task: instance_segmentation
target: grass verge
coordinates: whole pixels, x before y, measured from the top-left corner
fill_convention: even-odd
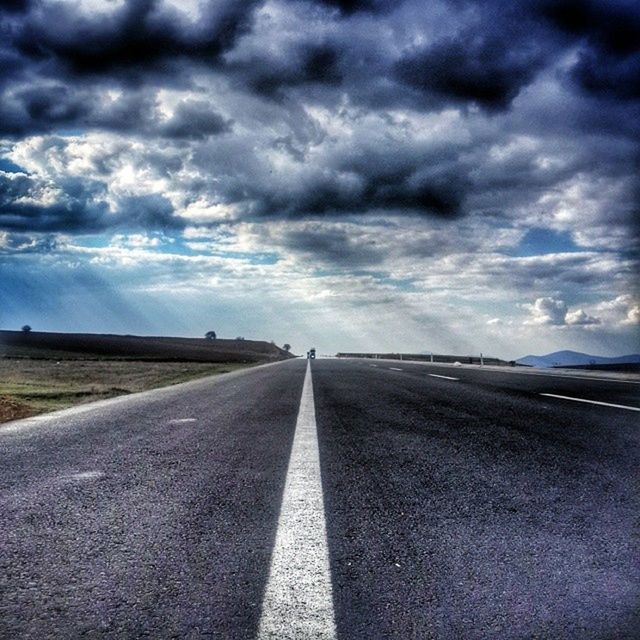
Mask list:
[[[92,401],[174,384],[205,376],[225,373],[250,366],[246,364],[185,363],[95,360],[35,360],[2,358],[0,362],[0,422],[23,418]]]

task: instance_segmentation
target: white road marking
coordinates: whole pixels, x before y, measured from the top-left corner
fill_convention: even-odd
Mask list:
[[[428,376],[433,377],[456,381],[460,379],[459,378],[441,375],[435,374],[427,374]]]
[[[374,365],[369,365],[372,367],[376,367],[379,365],[372,364]]]
[[[404,370],[400,368],[390,367],[390,370],[398,371],[402,371]]]
[[[308,363],[289,463],[268,581],[263,601],[258,639],[336,639],[336,634],[325,520],[317,433],[310,362]]]
[[[196,422],[198,420],[195,418],[182,418],[178,419],[173,419],[169,420],[169,424],[180,424]]]
[[[546,393],[542,393],[539,395],[561,399],[570,400],[578,402],[586,403],[610,407],[623,409],[640,412],[640,408],[624,405],[610,403],[599,401],[585,399],[565,396],[561,395]]]
[[[100,478],[104,476],[104,472],[96,470],[94,471],[90,471],[80,472],[72,474],[65,476],[65,479],[72,480],[89,480],[96,479]]]
[[[550,377],[591,381],[598,381],[618,383],[633,384],[639,385],[640,381],[617,378],[612,378],[598,377],[586,375],[582,376],[547,373],[528,371],[516,371],[505,368],[505,371],[500,371],[500,373],[510,373],[523,375],[536,376]]]
[[[585,375],[580,376],[558,373],[545,373],[544,370],[532,370],[527,367],[520,367],[514,368],[507,366],[485,365],[479,370],[486,372],[492,372],[509,374],[537,376],[552,377],[582,380],[593,380],[598,381],[629,384],[640,385],[640,380],[634,380],[622,378],[608,377]],[[458,366],[474,370],[478,370],[479,365],[454,365],[450,363],[431,363],[427,361],[415,360],[404,360],[407,362],[422,366],[435,366],[439,368]],[[557,371],[557,369],[551,369],[548,371]],[[357,359],[355,358],[340,358],[343,359]]]

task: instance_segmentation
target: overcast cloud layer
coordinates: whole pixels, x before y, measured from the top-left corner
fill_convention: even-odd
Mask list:
[[[483,352],[508,358],[565,347],[611,355],[639,350],[640,303],[637,283],[640,217],[640,14],[636,0],[406,1],[277,0],[242,2],[231,0],[11,0],[0,7],[0,327],[13,329],[27,322],[37,329],[199,335],[212,328],[224,336],[244,335],[291,343],[301,353],[313,342],[321,351],[376,350]]]

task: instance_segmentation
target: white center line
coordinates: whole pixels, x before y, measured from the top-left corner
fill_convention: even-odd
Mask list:
[[[565,396],[561,395],[546,393],[542,393],[539,395],[561,399],[570,400],[578,402],[586,403],[610,407],[623,409],[640,412],[640,408],[631,406],[610,403],[599,401],[585,399]]]
[[[320,467],[319,453],[310,363],[308,362],[287,474],[268,581],[263,602],[258,638],[283,640],[309,638],[335,640],[336,634]]]
[[[434,374],[427,374],[428,376],[433,377],[445,379],[450,380],[455,380],[455,381],[459,380],[459,378],[442,375]]]
[[[402,371],[404,370],[400,368],[390,367],[390,370],[398,371]]]

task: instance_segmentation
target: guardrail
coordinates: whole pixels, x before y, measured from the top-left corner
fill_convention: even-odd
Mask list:
[[[397,353],[345,353],[341,352],[336,354],[336,357],[353,358],[387,359],[392,360],[410,360],[440,363],[451,363],[459,362],[463,364],[479,364],[505,366],[515,366],[515,362],[502,360],[494,357],[487,357],[479,355],[459,355],[437,354],[419,354]]]

